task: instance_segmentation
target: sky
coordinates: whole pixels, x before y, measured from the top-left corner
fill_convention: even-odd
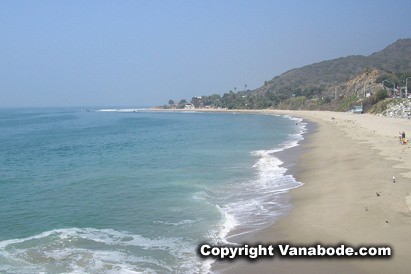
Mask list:
[[[165,105],[170,99],[177,101],[203,95],[223,94],[232,90],[256,89],[269,80],[291,69],[351,55],[368,55],[381,50],[399,39],[411,38],[411,1],[325,0],[280,0],[248,0],[162,1],[158,0],[68,1],[36,1],[2,0],[0,4],[0,107],[43,107],[96,106],[131,107]]]

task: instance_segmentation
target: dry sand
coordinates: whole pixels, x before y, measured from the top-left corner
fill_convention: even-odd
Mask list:
[[[296,206],[287,217],[261,232],[256,233],[246,240],[248,244],[273,244],[286,242],[292,245],[315,246],[318,242],[324,246],[333,246],[344,244],[356,248],[362,246],[390,246],[393,254],[390,258],[341,258],[334,257],[330,259],[290,259],[279,256],[269,259],[260,259],[254,262],[244,259],[238,259],[232,262],[215,263],[214,271],[226,273],[411,273],[411,144],[399,145],[399,131],[411,134],[411,121],[400,119],[380,117],[367,114],[359,115],[330,112],[290,111],[264,111],[280,114],[287,114],[314,122],[318,125],[316,132],[308,136],[308,142],[303,145],[306,149],[299,158],[296,179],[305,184],[301,187],[291,190],[292,203]],[[394,175],[397,182],[392,181]]]
[[[256,234],[244,236],[244,242],[248,244],[276,244],[286,242],[294,246],[314,246],[319,243],[325,246],[336,246],[342,244],[356,248],[362,246],[390,246],[393,254],[390,258],[348,258],[334,257],[330,259],[290,259],[279,256],[269,259],[260,259],[253,262],[245,259],[237,259],[233,261],[216,262],[213,266],[213,272],[218,273],[373,273],[411,273],[411,144],[399,145],[399,132],[405,131],[409,138],[411,131],[411,121],[402,119],[389,118],[366,114],[361,115],[316,111],[265,111],[233,111],[249,113],[269,113],[284,114],[302,118],[317,124],[315,132],[309,135],[304,145],[305,149],[298,160],[296,179],[305,185],[290,191],[292,204],[296,206],[286,218],[282,219],[272,226]],[[392,182],[395,175],[396,183]]]

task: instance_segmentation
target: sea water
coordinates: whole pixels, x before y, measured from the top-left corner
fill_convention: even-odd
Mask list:
[[[285,169],[275,153],[298,145],[305,130],[305,124],[291,117],[226,113],[181,113],[146,111],[139,109],[101,109],[51,108],[0,109],[0,273],[208,273],[213,261],[200,258],[196,253],[199,243],[221,244],[229,243],[232,235],[264,228],[285,215],[291,206],[288,200],[283,198],[287,191],[300,185]]]

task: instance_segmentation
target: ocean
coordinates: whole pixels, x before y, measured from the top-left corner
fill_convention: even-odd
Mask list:
[[[286,215],[292,206],[287,198],[288,190],[302,185],[289,174],[276,153],[299,145],[307,125],[294,117],[270,115],[230,113],[158,112],[141,109],[75,108],[0,108],[0,273],[209,273],[213,260],[200,258],[196,253],[199,243],[222,244],[231,243],[233,236],[265,228]]]

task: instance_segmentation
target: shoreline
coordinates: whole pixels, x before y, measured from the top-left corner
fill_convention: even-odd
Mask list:
[[[319,244],[326,246],[336,246],[343,244],[356,248],[364,246],[389,246],[392,250],[392,256],[384,258],[348,258],[334,257],[327,259],[306,258],[302,259],[294,259],[278,257],[253,261],[243,259],[228,261],[218,261],[211,266],[214,273],[332,273],[408,273],[411,268],[411,248],[407,241],[411,236],[411,144],[399,145],[399,131],[410,134],[411,121],[397,118],[381,117],[368,114],[359,115],[325,111],[248,110],[196,110],[196,112],[210,112],[290,115],[315,123],[318,128],[311,134],[307,134],[307,142],[299,147],[304,148],[293,171],[296,179],[305,185],[289,191],[293,208],[286,217],[264,230],[245,236],[241,242],[253,245],[258,244],[269,244],[288,243],[294,246],[312,246]],[[391,182],[395,175],[396,183]]]
[[[293,206],[290,202],[291,196],[290,198],[289,190],[301,187],[300,182],[292,175],[298,170],[297,165],[298,156],[306,149],[300,145],[306,143],[306,136],[312,131],[310,130],[315,128],[315,124],[303,122],[307,124],[301,130],[303,131],[297,135],[302,136],[302,140],[298,140],[297,145],[289,147],[283,148],[278,148],[279,150],[269,154],[283,162],[278,166],[281,168],[286,168],[286,172],[281,175],[283,177],[288,176],[292,176],[297,186],[291,187],[285,191],[281,191],[281,194],[277,194],[276,202],[280,203],[283,207],[277,212],[278,216],[274,218],[275,220],[270,221],[270,225],[267,221],[267,227],[269,227],[273,224],[275,224],[278,220],[286,217]],[[235,227],[232,231],[231,230],[225,238],[231,243],[238,243],[252,241],[253,235],[266,228],[261,228],[257,230],[249,230],[241,228],[241,224],[239,227]],[[294,117],[282,117],[285,119],[289,119]],[[296,141],[293,137],[289,142]]]
[[[301,169],[297,166],[299,156],[308,149],[306,146],[309,141],[308,141],[307,137],[311,135],[312,133],[317,132],[317,127],[316,123],[305,120],[301,123],[306,123],[304,132],[302,135],[303,139],[299,141],[297,146],[292,147],[273,153],[273,156],[277,158],[284,164],[279,165],[287,169],[283,176],[292,175],[297,182],[300,182],[295,175],[300,173]],[[291,198],[290,191],[302,187],[303,185],[290,189],[286,192],[281,194],[282,196],[282,202],[286,202],[285,215],[266,228],[255,231],[249,231],[236,235],[228,235],[229,242],[244,244],[252,244],[255,242],[255,238],[262,232],[275,226],[280,220],[288,217],[291,210],[296,207],[291,202]],[[211,273],[233,273],[242,272],[236,266],[237,260],[234,262],[229,260],[219,261],[218,260],[212,264]],[[277,242],[281,240],[281,235],[274,235],[269,243]],[[263,243],[260,240],[258,244]],[[294,116],[289,118],[295,118]],[[247,261],[248,264],[251,261]]]
[[[394,254],[389,258],[342,258],[334,257],[330,259],[290,259],[278,257],[251,262],[243,259],[226,262],[217,262],[213,267],[214,273],[295,273],[299,272],[310,273],[383,273],[408,273],[411,266],[409,258],[411,251],[407,241],[411,235],[411,213],[409,204],[411,188],[411,172],[410,168],[411,156],[410,144],[398,145],[398,131],[408,131],[411,127],[410,120],[381,117],[365,114],[359,115],[330,112],[290,111],[270,111],[269,113],[294,116],[313,122],[317,125],[317,129],[307,135],[306,141],[300,146],[303,150],[297,162],[297,167],[290,171],[303,186],[290,190],[291,202],[295,207],[290,211],[289,215],[270,227],[250,236],[248,244],[273,244],[285,242],[295,246],[312,246],[318,243],[329,246],[336,246],[342,243],[353,247],[368,246],[390,246]],[[396,184],[392,183],[392,176],[396,176]]]

